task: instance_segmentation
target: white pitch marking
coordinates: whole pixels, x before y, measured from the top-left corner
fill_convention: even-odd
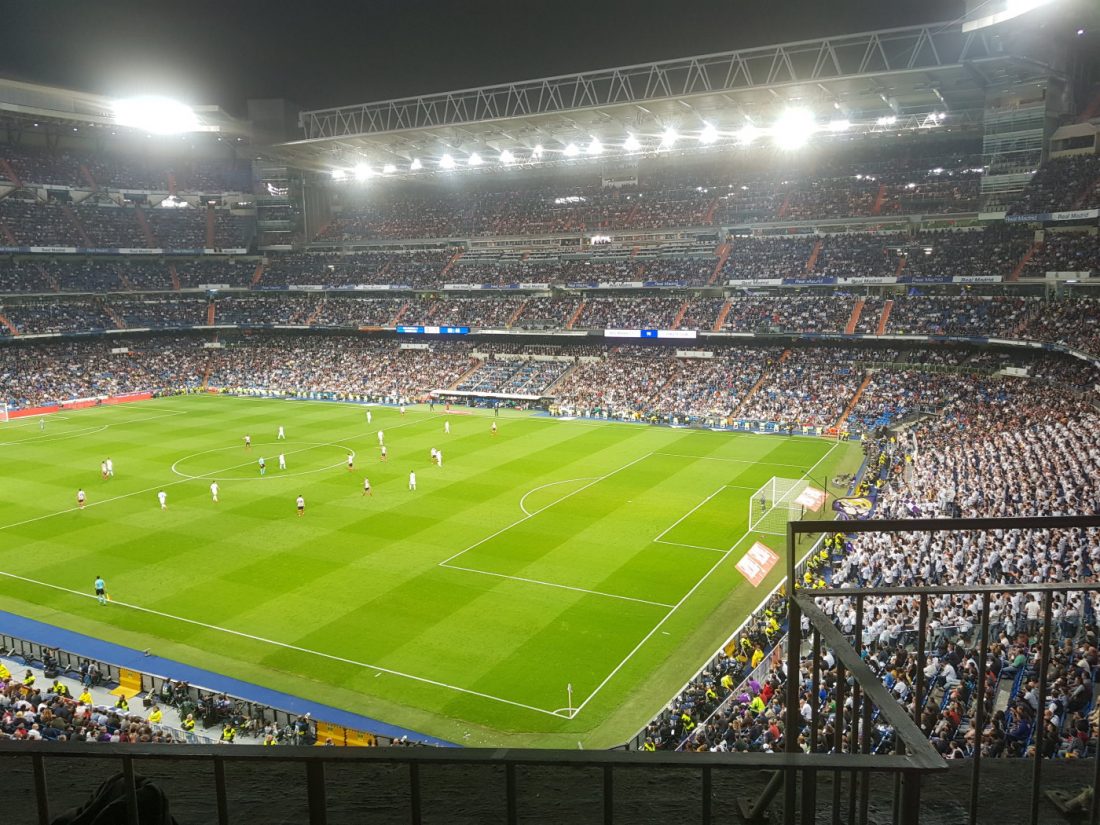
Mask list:
[[[665,535],[720,493],[727,487],[723,485],[678,519],[671,525],[659,534],[653,541],[659,542],[662,538]]]
[[[203,622],[124,602],[111,600],[109,606],[123,607],[192,625],[275,646],[281,648],[404,678],[469,695],[471,695],[539,713],[554,716],[554,712],[515,701],[445,683],[440,681],[334,655]],[[93,595],[65,587],[44,582],[4,571],[0,571],[0,575],[25,582],[87,598],[96,598]]]
[[[754,534],[748,531],[733,544],[677,603],[641,640],[576,709],[578,714],[611,680],[685,602],[713,573],[745,539],[750,537]],[[814,465],[804,472],[800,480],[805,478],[839,446],[840,442],[836,442]]]
[[[664,452],[657,451],[653,454],[665,456],[703,460],[755,464],[767,464],[771,466],[795,469],[802,469],[803,465],[788,464],[772,462],[765,457],[758,459],[746,459],[728,458]]]
[[[20,439],[14,441],[0,442],[0,447],[5,446],[17,446],[27,444],[38,441],[58,441],[90,435],[100,432],[109,428],[110,424],[105,424],[97,427],[84,427],[66,434],[52,434],[36,436],[28,438]]]
[[[456,558],[517,526],[538,514],[558,504],[609,477],[628,468],[654,454],[649,452],[606,474],[596,478],[579,488],[530,514],[523,517],[485,537],[438,563],[440,567],[445,566]]]
[[[578,481],[583,481],[590,480],[595,477],[579,477],[575,478],[551,482],[541,485],[530,490],[521,497],[519,505],[521,510],[525,515],[530,516],[535,515],[525,508],[524,504],[528,496],[540,490],[553,486]]]
[[[441,564],[441,566],[451,569],[533,584],[622,600],[646,604],[659,607],[672,608],[671,604],[659,602],[617,594],[610,593],[528,578],[448,564]]]
[[[251,461],[228,468],[198,475],[191,475],[178,470],[177,465],[199,456],[217,452],[243,449],[236,445],[210,449],[194,453],[176,460],[171,466],[171,472],[188,480],[204,479],[214,475],[247,466],[252,466],[255,462]],[[324,443],[314,442],[297,442],[308,445],[298,449],[284,452],[283,455],[292,455],[310,450],[316,447],[337,447],[350,453],[354,459],[356,455],[354,450],[346,445],[333,442]],[[272,478],[282,478],[298,476],[344,466],[346,462],[343,460],[331,466],[308,471],[292,473],[276,473]],[[231,478],[226,481],[246,481],[258,479],[235,479]],[[268,444],[275,450],[276,446]]]
[[[712,548],[712,547],[662,540],[654,540],[654,543],[658,543],[671,546],[675,546],[722,553],[727,552],[720,548]]]

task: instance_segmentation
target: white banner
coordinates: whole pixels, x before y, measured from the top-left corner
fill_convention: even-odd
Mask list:
[[[676,350],[675,355],[678,358],[711,359],[715,357],[713,351],[689,350]]]

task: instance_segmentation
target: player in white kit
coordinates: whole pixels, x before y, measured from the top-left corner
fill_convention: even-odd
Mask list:
[[[113,463],[112,459],[109,457],[105,460],[107,476],[112,477],[114,476]]]
[[[167,494],[164,490],[160,490],[157,495],[162,510],[166,510],[167,508],[166,504]]]
[[[363,496],[373,496],[371,489],[369,478],[365,478],[363,486]]]
[[[377,433],[378,444],[383,447],[384,441],[384,431],[380,429]]]
[[[416,491],[416,475],[414,471],[410,471],[409,478],[409,491]]]
[[[264,458],[260,456],[258,463],[259,465],[260,475],[263,476],[266,474],[266,463]]]
[[[281,425],[278,427],[277,440],[285,440],[286,436],[285,437],[284,427]]]
[[[286,465],[285,454],[280,453],[278,457],[278,465],[280,470],[286,470]]]
[[[210,490],[212,497],[213,503],[217,503],[218,499],[219,487],[216,481],[212,481],[210,485]]]
[[[383,462],[387,461],[387,447],[382,444],[380,452],[380,457]]]
[[[444,422],[444,433],[449,435],[450,431],[450,424],[449,420]]]
[[[438,467],[442,467],[443,463],[442,454],[442,450],[436,450],[436,460]]]
[[[372,414],[371,410],[367,409],[366,414],[367,423],[370,424],[372,423]]]

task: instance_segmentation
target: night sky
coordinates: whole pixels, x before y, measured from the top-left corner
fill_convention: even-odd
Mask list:
[[[606,0],[361,0],[357,2],[293,2],[241,0],[15,0],[5,15],[10,38],[0,52],[0,75],[114,96],[144,93],[167,94],[193,104],[215,103],[238,115],[249,97],[287,97],[307,109],[475,86],[886,27],[955,19],[962,14],[962,0],[776,0],[752,3],[741,0],[666,2]]]

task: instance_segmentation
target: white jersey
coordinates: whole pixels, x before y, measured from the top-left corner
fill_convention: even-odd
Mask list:
[[[285,435],[284,428],[283,426],[279,426],[277,436],[278,439],[285,439]]]
[[[405,415],[406,411],[406,407],[402,404],[399,409],[399,411],[401,415]]]
[[[107,474],[110,476],[113,476],[113,461],[108,458],[105,462]]]
[[[284,454],[279,454],[278,459],[279,469],[286,470],[286,463]]]
[[[304,509],[305,503],[304,497],[300,496],[296,498],[296,505],[298,509]]]
[[[162,509],[166,509],[166,503],[167,495],[165,491],[160,491],[157,495],[159,501]]]
[[[218,497],[219,489],[217,482],[212,482],[210,485],[210,490],[213,500],[217,501]]]
[[[410,472],[409,477],[409,490],[416,490],[416,477],[415,472]]]
[[[363,486],[365,491],[369,491],[370,489],[370,484],[369,479],[365,478],[364,480],[364,484]]]
[[[384,432],[380,429],[377,434],[378,442],[380,446],[384,444]]]
[[[441,467],[443,462],[442,457],[442,451],[437,449],[436,454],[436,458],[437,464]]]
[[[450,432],[450,422],[445,420],[444,429],[445,434],[449,434]]]
[[[368,409],[366,412],[367,423],[370,424],[372,421],[372,412]]]
[[[77,500],[80,502],[84,502],[85,500],[85,494],[83,490],[78,490],[77,496]]]

